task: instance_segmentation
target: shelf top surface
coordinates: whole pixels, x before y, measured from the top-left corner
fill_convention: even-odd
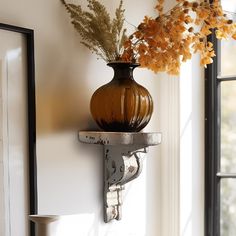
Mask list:
[[[79,140],[84,143],[92,144],[109,145],[133,145],[152,146],[157,145],[161,143],[161,140],[162,134],[158,132],[143,132],[145,133],[139,132],[134,133],[122,132],[109,132],[89,131],[79,131]]]

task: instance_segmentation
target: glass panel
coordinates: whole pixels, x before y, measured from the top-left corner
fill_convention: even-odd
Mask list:
[[[227,172],[236,173],[236,81],[228,81],[226,82],[222,82],[221,85],[221,172]]]
[[[231,236],[236,235],[236,185],[236,179],[222,179],[221,182],[221,216],[220,220],[221,224],[221,236]]]
[[[221,51],[220,49],[221,57],[221,63],[219,74],[221,76],[229,76],[236,75],[236,68],[235,64],[236,58],[236,40],[230,39],[228,40],[221,40]],[[234,0],[222,0],[222,6],[224,10],[224,11],[228,16],[231,19],[236,20],[236,15],[234,14],[232,14],[232,12],[236,12],[236,1]]]
[[[234,0],[221,0],[222,7],[223,9],[226,13],[231,12],[236,12],[236,1]]]
[[[230,39],[228,40],[222,40],[220,44],[221,46],[221,50],[220,55],[221,53],[220,71],[219,76],[236,76],[236,68],[235,64],[236,60],[236,40]]]

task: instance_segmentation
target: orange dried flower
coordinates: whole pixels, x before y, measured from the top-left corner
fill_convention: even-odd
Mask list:
[[[205,66],[213,61],[212,59],[215,55],[212,43],[208,42],[207,36],[215,32],[217,39],[230,38],[236,39],[236,24],[224,14],[219,0],[214,0],[212,4],[205,0],[197,0],[193,2],[184,0],[177,0],[177,5],[172,9],[166,13],[163,13],[163,6],[164,0],[157,0],[157,4],[156,8],[158,15],[155,19],[146,16],[143,21],[132,35],[124,46],[124,52],[122,58],[124,60],[136,59],[137,62],[141,63],[141,66],[157,72],[165,71],[166,73],[177,75],[180,70],[181,61],[185,61],[191,58],[193,53],[199,52],[201,57],[200,63]],[[194,27],[195,24],[199,27]]]
[[[193,32],[194,30],[193,26],[192,28],[191,26],[188,30],[189,32]]]
[[[236,33],[232,35],[232,37],[235,41],[236,40]]]

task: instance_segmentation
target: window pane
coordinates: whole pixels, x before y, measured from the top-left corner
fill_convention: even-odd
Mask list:
[[[236,179],[222,179],[221,182],[221,216],[220,220],[221,224],[221,236],[231,236],[236,235],[236,185]]]
[[[222,40],[220,44],[221,44],[221,60],[220,67],[219,76],[229,76],[236,75],[236,68],[235,64],[236,58],[236,40],[231,39],[229,40]]]
[[[221,51],[220,49],[221,59],[219,71],[219,75],[222,76],[236,75],[236,68],[235,64],[236,58],[236,40],[231,39],[229,40],[222,40],[220,41],[221,45]],[[235,14],[229,13],[232,12],[236,12],[236,1],[234,0],[222,0],[222,6],[225,12],[228,16],[231,19],[236,20]]]
[[[222,82],[221,85],[221,172],[227,172],[236,173],[236,81],[228,81],[226,82]]]
[[[222,7],[225,12],[226,10],[226,13],[231,12],[236,12],[236,1],[234,0],[221,0]]]

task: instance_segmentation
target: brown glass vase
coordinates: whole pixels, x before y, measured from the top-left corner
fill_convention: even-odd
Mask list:
[[[152,98],[148,90],[136,82],[133,77],[133,69],[140,65],[126,62],[114,62],[107,65],[114,69],[114,76],[112,80],[108,83],[97,89],[92,96],[90,106],[91,113],[94,119],[100,128],[105,131],[120,132],[137,132],[143,129],[147,125],[150,120],[153,110],[153,103]]]

